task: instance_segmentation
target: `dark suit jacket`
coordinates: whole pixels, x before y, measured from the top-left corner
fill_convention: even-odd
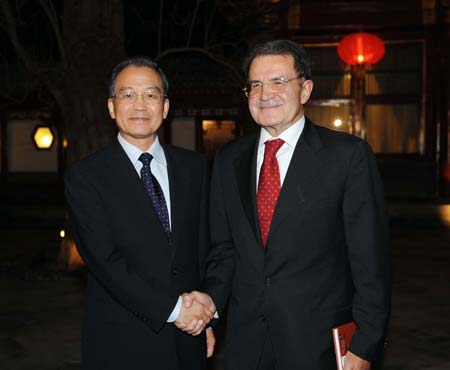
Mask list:
[[[166,322],[181,293],[199,288],[206,255],[207,239],[206,219],[207,171],[206,161],[200,154],[169,146],[163,146],[167,161],[170,187],[173,244],[170,248],[166,236],[150,200],[136,171],[120,144],[117,142],[103,150],[73,165],[66,174],[66,194],[71,214],[71,226],[77,247],[89,270],[88,285],[86,295],[82,345],[83,369],[101,370],[122,369],[201,370],[206,364],[205,336],[193,337],[178,330],[174,325]]]
[[[390,266],[387,247],[387,230],[381,185],[373,155],[365,142],[356,137],[316,126],[306,119],[305,126],[294,152],[280,194],[271,225],[266,248],[262,247],[256,208],[256,160],[258,135],[244,137],[225,147],[216,157],[211,188],[211,221],[212,249],[208,260],[206,281],[204,287],[221,311],[229,298],[226,350],[226,369],[234,370],[256,369],[267,329],[273,344],[278,370],[304,369],[309,370],[336,369],[331,332],[332,327],[354,319],[359,327],[351,346],[353,352],[366,359],[373,361],[379,357],[383,345],[390,306]]]

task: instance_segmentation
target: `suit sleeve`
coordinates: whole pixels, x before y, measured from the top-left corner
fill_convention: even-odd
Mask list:
[[[226,202],[221,175],[223,169],[220,168],[220,153],[216,158],[213,171],[211,183],[210,208],[210,224],[211,246],[206,265],[206,275],[202,289],[211,296],[217,308],[220,316],[226,304],[230,293],[232,280],[234,272],[234,246],[228,220],[225,201]]]
[[[67,171],[65,178],[66,194],[70,212],[70,224],[76,246],[87,265],[91,274],[95,277],[114,299],[131,312],[149,325],[156,333],[162,328],[177,302],[178,294],[170,287],[156,279],[145,279],[135,273],[127,264],[120,252],[115,246],[105,209],[102,203],[101,193],[90,179],[89,175],[83,173],[78,168]]]
[[[382,352],[390,309],[391,286],[390,267],[390,259],[388,249],[388,233],[387,220],[385,212],[382,187],[375,160],[370,148],[366,142],[360,141],[356,146],[350,162],[348,175],[345,188],[343,207],[346,239],[353,283],[355,290],[353,301],[353,316],[358,328],[352,340],[350,351],[361,357],[370,361],[377,361]]]

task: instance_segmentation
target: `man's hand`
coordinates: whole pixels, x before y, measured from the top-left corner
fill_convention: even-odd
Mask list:
[[[183,304],[186,308],[190,308],[191,304],[195,301],[199,302],[200,303],[206,308],[214,315],[216,311],[216,307],[210,296],[204,293],[196,291],[192,291],[192,292],[186,295],[186,297],[183,297]]]
[[[216,340],[213,330],[210,326],[209,328],[206,329],[206,333],[207,349],[207,358],[209,358],[213,356]]]
[[[345,361],[344,370],[370,370],[371,366],[370,362],[356,355],[349,351],[348,350],[345,357]]]
[[[198,335],[202,332],[206,325],[213,317],[213,313],[207,308],[206,308],[200,303],[190,298],[187,298],[188,294],[186,293],[182,295],[183,303],[178,317],[174,324],[180,329],[194,336]]]

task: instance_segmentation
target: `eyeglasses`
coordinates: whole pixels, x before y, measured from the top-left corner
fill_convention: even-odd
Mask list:
[[[162,100],[163,99],[167,98],[167,96],[163,94],[158,87],[153,87],[147,89],[144,93],[140,94],[131,89],[125,89],[120,91],[116,94],[110,97],[117,99],[120,103],[124,104],[128,104],[135,103],[140,95],[143,99],[144,103],[149,104],[153,104]]]
[[[256,96],[260,95],[263,89],[264,84],[268,90],[273,93],[281,93],[285,91],[288,84],[290,82],[304,77],[304,75],[302,74],[297,76],[290,79],[286,79],[282,77],[272,79],[264,83],[261,81],[249,81],[246,86],[242,89],[245,94],[248,98],[252,98]]]

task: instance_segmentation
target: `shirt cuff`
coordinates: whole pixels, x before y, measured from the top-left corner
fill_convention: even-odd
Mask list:
[[[179,297],[176,304],[169,317],[167,320],[168,323],[172,323],[176,321],[178,317],[181,310],[182,300],[181,296],[179,296]]]

